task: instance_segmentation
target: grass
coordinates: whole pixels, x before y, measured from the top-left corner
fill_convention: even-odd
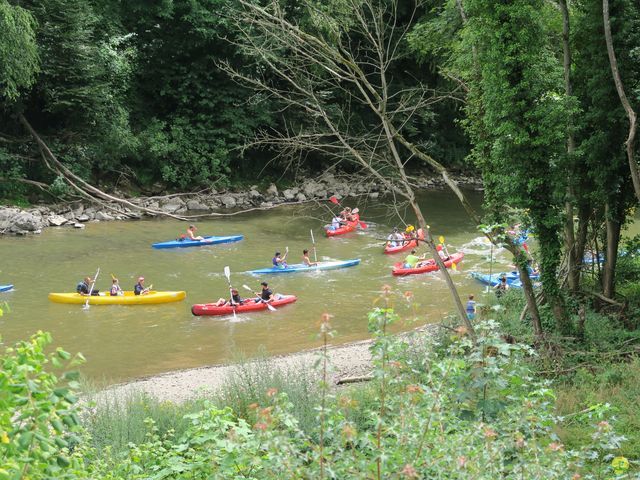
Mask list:
[[[634,358],[630,363],[613,363],[602,366],[598,372],[585,369],[578,370],[573,377],[557,381],[554,387],[557,397],[556,409],[560,415],[570,415],[585,409],[592,405],[608,403],[612,405],[615,419],[614,424],[617,432],[626,437],[626,441],[622,443],[621,455],[636,459],[640,458],[640,410],[638,406],[640,402],[640,358]],[[587,443],[592,432],[590,426],[578,421],[570,421],[558,432],[564,444],[571,447]]]
[[[178,404],[168,401],[162,401],[152,396],[139,392],[132,392],[119,396],[108,394],[96,394],[100,389],[98,385],[87,382],[83,385],[83,391],[90,407],[85,410],[82,421],[92,440],[92,446],[99,450],[109,447],[115,455],[127,451],[129,443],[142,443],[150,430],[145,419],[152,418],[160,436],[172,431],[178,439],[188,426],[188,421],[183,418],[187,414],[202,411],[206,400],[219,408],[230,406],[240,418],[250,419],[253,415],[252,404],[264,405],[270,403],[266,392],[271,389],[286,393],[293,405],[293,413],[303,430],[312,431],[317,421],[315,407],[319,393],[317,382],[308,370],[299,365],[286,369],[275,368],[269,361],[263,358],[255,361],[238,363],[232,374],[216,393],[196,395],[193,400]]]

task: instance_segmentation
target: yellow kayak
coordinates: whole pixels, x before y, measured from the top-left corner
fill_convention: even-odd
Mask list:
[[[186,298],[186,291],[152,291],[142,295],[134,295],[133,291],[123,291],[124,295],[115,296],[111,296],[107,293],[106,295],[102,294],[88,297],[77,293],[49,293],[48,297],[50,301],[57,303],[72,304],[84,304],[89,297],[89,305],[124,305],[159,304],[180,301]]]

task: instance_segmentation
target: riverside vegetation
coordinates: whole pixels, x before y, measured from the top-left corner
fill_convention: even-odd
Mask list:
[[[324,315],[320,324],[320,339],[324,346],[318,355],[317,367],[323,374],[321,383],[309,385],[300,377],[272,371],[253,376],[254,381],[230,382],[218,395],[179,406],[135,396],[117,408],[106,399],[95,404],[78,404],[79,383],[71,372],[58,378],[49,370],[81,361],[60,349],[46,354],[51,337],[41,332],[9,349],[2,355],[0,437],[0,478],[204,479],[209,478],[461,478],[547,478],[635,478],[627,457],[637,446],[627,445],[618,428],[630,420],[628,415],[618,426],[614,407],[598,401],[568,412],[561,399],[571,391],[561,384],[557,390],[534,369],[542,360],[530,346],[507,339],[496,321],[486,319],[475,324],[476,338],[471,338],[464,327],[445,328],[442,335],[402,338],[387,334],[388,327],[399,320],[392,307],[392,294],[386,286],[375,308],[367,315],[372,336],[373,379],[370,384],[336,391],[327,384],[327,343],[333,334],[329,315]],[[604,316],[586,323],[587,338],[600,330]],[[510,295],[505,302],[507,312],[519,300]],[[574,394],[584,392],[583,386],[574,388]]]

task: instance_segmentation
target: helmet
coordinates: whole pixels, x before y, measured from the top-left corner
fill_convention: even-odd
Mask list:
[[[406,232],[411,232],[415,230],[415,227],[412,225],[408,225],[406,228]]]

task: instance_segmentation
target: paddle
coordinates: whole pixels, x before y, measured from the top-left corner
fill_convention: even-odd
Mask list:
[[[260,301],[265,304],[270,311],[276,311],[276,308],[267,301],[266,301],[260,297],[259,296]],[[250,287],[244,284],[243,283],[242,287],[256,294]],[[258,296],[260,295],[258,294],[257,294]]]
[[[234,320],[236,319],[235,305],[233,304],[233,300],[232,285],[230,279],[230,267],[225,265],[224,270],[224,274],[228,281],[229,290],[230,294],[230,303],[233,308],[233,312]]]
[[[92,282],[87,299],[84,306],[83,307],[84,311],[90,309],[89,301],[93,291],[95,284],[95,283],[100,272],[100,268],[98,267],[96,274],[93,279]]]
[[[317,265],[317,254],[315,241],[312,229],[310,229],[310,231],[312,242],[314,254],[314,259]]]

